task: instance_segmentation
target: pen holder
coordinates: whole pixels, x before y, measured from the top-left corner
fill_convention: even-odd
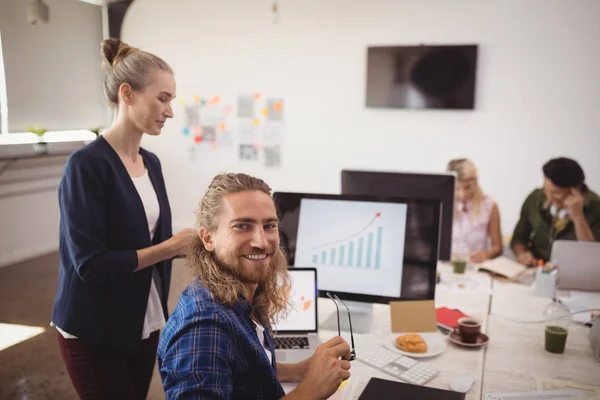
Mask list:
[[[557,281],[557,275],[556,271],[548,273],[544,272],[538,268],[536,272],[536,278],[534,284],[534,293],[539,296],[544,297],[550,298],[554,298],[556,293]]]

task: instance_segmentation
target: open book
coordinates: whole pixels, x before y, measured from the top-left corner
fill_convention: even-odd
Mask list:
[[[488,271],[505,277],[512,280],[517,280],[520,275],[528,269],[526,267],[506,257],[501,256],[494,259],[488,260],[477,266],[477,269],[483,271]]]

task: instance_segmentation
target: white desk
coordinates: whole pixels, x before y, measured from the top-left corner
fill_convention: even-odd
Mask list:
[[[448,341],[446,350],[438,356],[419,360],[426,363],[430,363],[441,370],[440,374],[425,386],[447,389],[453,377],[458,373],[471,375],[476,381],[467,395],[467,399],[474,400],[480,398],[484,361],[484,349],[467,349],[456,346]],[[469,275],[479,283],[477,287],[482,290],[460,292],[454,288],[438,286],[436,290],[436,307],[443,306],[460,308],[463,312],[481,320],[483,324],[482,328],[485,333],[490,296],[491,280],[486,274],[474,273]],[[374,304],[373,321],[370,332],[364,335],[354,333],[355,342],[359,342],[363,337],[383,344],[397,336],[391,333],[390,305]],[[396,380],[392,376],[363,364],[357,359],[352,365],[350,382],[344,393],[343,399],[355,399],[371,377],[378,377],[390,380]],[[335,306],[330,299],[318,298],[319,322],[327,320],[330,316],[336,312]],[[326,341],[337,335],[337,331],[324,330],[320,328],[319,333],[322,340]],[[348,332],[342,332],[342,336],[350,343],[350,337]],[[286,392],[292,389],[296,385],[284,384]]]
[[[594,357],[588,338],[589,328],[573,323],[570,327],[564,354],[554,354],[544,351],[544,329],[547,323],[527,324],[512,321],[539,321],[544,319],[543,312],[551,300],[535,296],[530,287],[512,283],[504,283],[495,281],[491,312],[488,318],[488,334],[490,338],[486,356],[483,385],[483,393],[503,391],[527,391],[536,390],[536,377],[542,377],[565,380],[591,385],[600,385],[600,364]]]
[[[447,389],[453,377],[458,374],[469,374],[476,380],[465,398],[471,400],[479,400],[487,392],[526,391],[536,390],[536,376],[573,381],[590,385],[600,385],[600,365],[593,355],[587,336],[589,328],[573,324],[569,331],[565,354],[555,355],[544,351],[544,324],[525,324],[510,321],[504,317],[520,320],[541,320],[543,311],[550,300],[535,296],[528,285],[492,281],[488,274],[468,272],[467,276],[477,283],[462,291],[454,284],[459,278],[448,275],[446,281],[436,287],[436,307],[444,306],[456,308],[482,321],[482,331],[490,337],[490,342],[486,347],[478,349],[467,349],[456,346],[448,341],[446,350],[438,356],[419,360],[433,365],[441,370],[440,374],[425,386]],[[335,399],[356,399],[361,390],[372,376],[394,381],[393,377],[361,363],[358,359],[352,364],[350,383]],[[374,305],[374,322],[368,335],[355,335],[355,342],[364,336],[371,340],[384,343],[394,336],[391,332],[391,323],[389,305]],[[319,321],[324,321],[336,311],[330,299],[318,298]],[[320,330],[320,337],[325,341],[337,335],[337,331]],[[448,266],[441,265],[442,278],[449,270]],[[296,385],[283,384],[287,392]],[[349,342],[348,332],[342,332],[342,336]]]

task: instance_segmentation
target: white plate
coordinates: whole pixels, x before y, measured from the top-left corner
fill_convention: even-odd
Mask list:
[[[396,346],[395,341],[398,336],[404,335],[404,333],[395,333],[391,335],[385,343],[385,347],[397,353],[413,358],[425,358],[437,356],[445,350],[446,346],[446,341],[442,335],[436,332],[429,333],[419,333],[426,343],[428,347],[427,353],[412,353],[401,350]]]

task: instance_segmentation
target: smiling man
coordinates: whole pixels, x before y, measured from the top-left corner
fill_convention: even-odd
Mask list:
[[[318,347],[311,358],[296,364],[280,364],[275,361],[274,344],[270,329],[274,319],[287,305],[290,283],[288,278],[286,257],[280,249],[278,219],[270,188],[264,181],[244,174],[223,174],[215,177],[202,200],[197,219],[198,236],[188,251],[186,265],[194,280],[184,291],[176,308],[169,318],[159,344],[158,355],[159,370],[167,399],[277,399],[285,396],[280,382],[288,381],[301,383],[285,398],[294,399],[324,399],[329,397],[350,374],[350,348],[342,338],[336,337]]]

